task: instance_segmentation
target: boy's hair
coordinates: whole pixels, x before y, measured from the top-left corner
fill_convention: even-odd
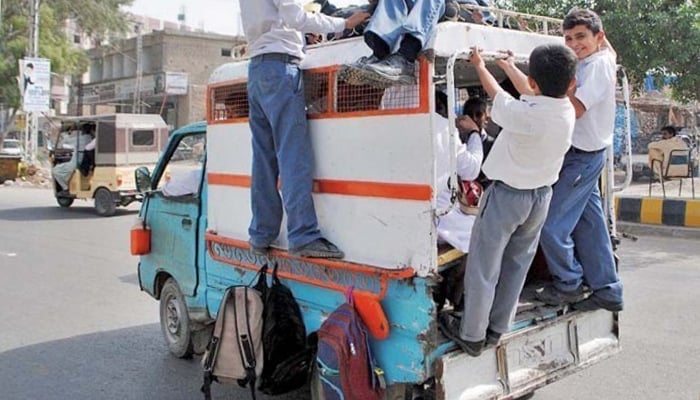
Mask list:
[[[465,101],[463,108],[463,115],[469,116],[471,118],[476,121],[480,118],[486,113],[487,109],[487,102],[483,98],[479,97],[472,97]]]
[[[677,135],[677,131],[675,127],[670,125],[660,128],[662,133],[665,131],[672,135],[672,136],[676,136]]]
[[[569,30],[582,24],[594,34],[598,33],[603,29],[600,17],[593,10],[574,8],[566,15],[562,23],[563,30]]]
[[[557,44],[538,45],[532,52],[529,61],[529,75],[537,84],[543,96],[560,98],[565,96],[570,83],[575,76],[577,62],[577,58],[574,52],[563,45]]]

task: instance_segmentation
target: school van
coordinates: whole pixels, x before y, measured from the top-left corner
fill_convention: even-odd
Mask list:
[[[416,85],[390,89],[349,85],[337,78],[338,68],[370,53],[360,37],[310,47],[303,62],[309,128],[315,156],[314,201],[322,233],[346,253],[343,260],[308,259],[289,255],[284,226],[269,257],[254,254],[249,247],[247,230],[250,220],[251,151],[246,86],[248,60],[221,65],[209,78],[206,121],[175,131],[155,169],[137,169],[136,179],[144,200],[132,237],[132,253],[139,255],[138,270],[141,289],[160,302],[161,327],[170,352],[180,358],[204,352],[225,289],[233,285],[249,285],[263,264],[279,264],[279,275],[300,304],[308,333],[316,331],[327,316],[344,301],[344,292],[351,286],[364,305],[386,317],[390,327],[386,338],[371,338],[371,348],[388,386],[386,398],[407,399],[416,391],[434,399],[511,399],[527,396],[539,388],[602,361],[620,351],[618,314],[602,310],[586,312],[544,305],[534,299],[534,287],[548,279],[545,266],[534,264],[521,298],[515,324],[496,346],[487,347],[479,357],[467,356],[439,332],[434,294],[441,283],[440,273],[458,267],[465,254],[437,243],[436,220],[443,211],[436,208],[436,196],[442,188],[436,184],[435,89],[446,90],[450,103],[450,126],[454,125],[455,109],[469,94],[479,91],[477,75],[466,59],[471,45],[484,48],[490,69],[498,74],[495,59],[497,49],[513,49],[521,69],[527,70],[527,59],[533,47],[545,43],[562,43],[561,36],[450,21],[439,25],[418,64]],[[204,145],[204,156],[188,156],[194,143]],[[538,22],[551,32],[557,22],[544,19]],[[317,387],[311,389],[313,399],[321,398]],[[183,189],[169,194],[169,186]]]

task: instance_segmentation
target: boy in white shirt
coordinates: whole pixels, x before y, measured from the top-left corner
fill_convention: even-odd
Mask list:
[[[441,330],[463,350],[474,357],[480,355],[485,344],[496,344],[502,334],[509,330],[529,267],[534,257],[552,194],[551,185],[555,183],[565,155],[570,146],[575,119],[575,111],[566,94],[575,84],[576,55],[563,45],[543,45],[534,49],[529,60],[529,78],[508,68],[503,69],[512,81],[525,81],[535,95],[523,94],[518,101],[502,89],[486,67],[478,48],[473,49],[470,59],[484,88],[493,101],[490,119],[503,128],[482,168],[484,173],[493,183],[486,191],[473,229],[465,277],[464,313],[460,322],[454,315],[443,313],[439,320]]]
[[[611,311],[621,311],[623,307],[622,285],[617,274],[611,242],[598,186],[601,173],[605,165],[606,151],[612,144],[614,130],[616,73],[615,54],[606,39],[599,16],[591,10],[573,9],[565,18],[562,24],[566,46],[574,51],[578,59],[575,90],[569,93],[569,97],[576,110],[576,122],[572,139],[572,147],[566,155],[557,183],[553,187],[553,194],[547,218],[541,234],[541,245],[553,282],[537,293],[538,299],[550,305],[562,305],[571,302],[573,308],[580,310],[591,310],[601,308]],[[589,297],[582,301],[584,282],[593,291]]]

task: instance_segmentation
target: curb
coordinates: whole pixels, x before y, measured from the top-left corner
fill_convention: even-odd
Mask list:
[[[700,229],[696,228],[691,228],[671,226],[661,225],[651,225],[619,221],[617,224],[618,237],[623,238],[630,238],[633,240],[637,240],[636,236],[660,236],[670,238],[676,238],[700,240]]]
[[[623,197],[615,196],[615,208],[618,221],[640,224],[644,224],[677,227],[700,228],[700,199],[671,199],[665,198],[635,196]]]

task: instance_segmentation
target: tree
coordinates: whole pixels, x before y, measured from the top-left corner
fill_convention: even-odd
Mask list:
[[[625,68],[634,88],[640,91],[645,76],[650,73],[658,79],[671,77],[671,83],[674,97],[680,100],[700,100],[700,50],[700,5],[698,1],[675,0],[601,0],[597,1],[589,0],[502,0],[498,5],[519,11],[561,18],[574,6],[594,9],[602,18],[606,33],[618,53],[619,61]]]
[[[52,71],[59,74],[76,75],[83,73],[87,68],[87,56],[82,50],[75,48],[65,31],[65,21],[71,18],[84,33],[94,38],[104,38],[111,34],[120,34],[127,25],[127,15],[120,7],[132,4],[132,0],[40,0],[39,57],[51,59]],[[0,102],[12,112],[11,121],[20,105],[20,94],[17,83],[18,69],[18,60],[28,55],[32,17],[30,13],[32,0],[2,0],[2,25],[0,25]]]

